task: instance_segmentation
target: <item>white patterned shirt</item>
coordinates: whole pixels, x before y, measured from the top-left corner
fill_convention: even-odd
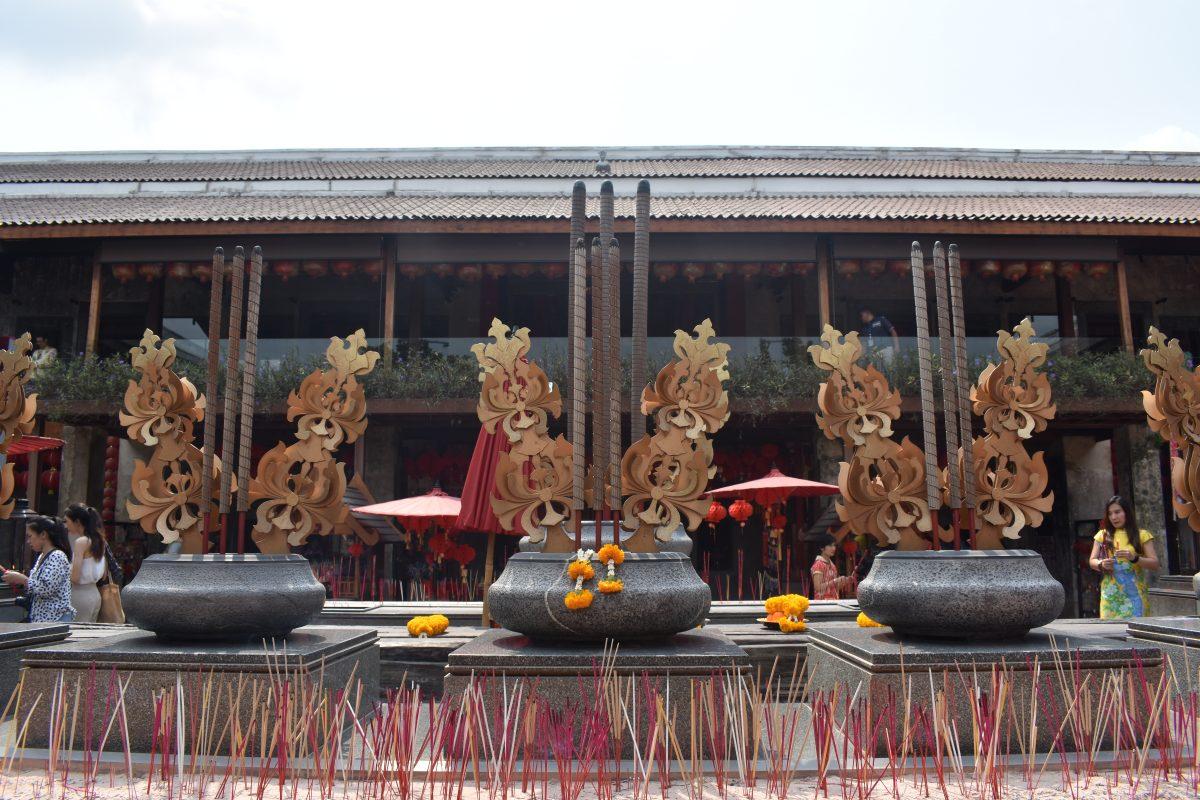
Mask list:
[[[30,622],[53,622],[62,620],[65,616],[74,617],[75,611],[71,604],[70,562],[66,554],[56,549],[47,554],[43,553],[39,556],[29,575],[26,590],[31,600],[30,613]]]

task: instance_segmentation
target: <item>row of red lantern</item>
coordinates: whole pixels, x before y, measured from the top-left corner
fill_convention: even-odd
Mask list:
[[[48,494],[53,494],[59,489],[62,449],[55,448],[41,451],[38,455],[38,465],[39,473],[34,483]],[[29,453],[20,453],[12,456],[9,460],[14,466],[13,477],[15,489],[27,493],[30,486],[29,466],[31,461]]]
[[[456,542],[443,532],[431,537],[426,544],[426,549],[434,558],[455,561],[463,565],[472,563],[476,556],[476,550],[468,544]]]
[[[116,500],[116,489],[118,480],[119,448],[120,437],[111,436],[106,439],[105,457],[103,468],[103,488],[102,503],[100,511],[101,517],[106,526],[111,526],[115,518]]]
[[[382,259],[360,261],[341,259],[337,260],[281,260],[267,263],[264,268],[269,274],[273,274],[285,282],[301,274],[311,278],[323,278],[331,274],[344,279],[360,273],[377,282],[385,270]],[[116,263],[111,266],[112,275],[122,284],[139,277],[148,282],[153,282],[165,276],[175,280],[199,279],[204,284],[212,277],[212,265],[210,261],[198,262],[177,261],[167,263],[159,262],[135,263]],[[245,267],[249,271],[249,261]]]
[[[983,278],[1001,277],[1010,281],[1018,281],[1030,276],[1043,280],[1057,276],[1070,281],[1082,274],[1094,279],[1102,279],[1112,272],[1114,263],[1105,261],[1004,260],[991,259],[961,261],[963,277],[973,274]],[[868,260],[848,259],[835,260],[835,269],[838,275],[844,278],[851,279],[861,274],[875,279],[889,272],[899,277],[908,277],[911,273],[910,261],[906,259],[872,259]],[[927,271],[932,272],[932,267],[928,266]]]

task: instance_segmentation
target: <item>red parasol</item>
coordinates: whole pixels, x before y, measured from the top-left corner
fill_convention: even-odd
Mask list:
[[[27,435],[13,443],[7,454],[11,458],[12,456],[45,450],[57,449],[63,447],[63,440],[50,437]]]
[[[502,432],[490,433],[481,426],[463,485],[461,511],[453,526],[455,532],[514,533],[503,529],[492,509],[491,501],[495,483],[496,468],[501,454],[509,452],[510,444]]]
[[[423,495],[358,507],[351,510],[361,513],[395,517],[398,523],[407,529],[417,531],[424,531],[432,525],[447,526],[453,525],[461,510],[461,502],[459,498],[450,496],[437,487]]]
[[[838,494],[841,490],[834,485],[788,476],[773,468],[762,478],[713,490],[706,495],[716,498],[744,498],[749,499],[763,506],[769,506],[792,497],[806,497]]]

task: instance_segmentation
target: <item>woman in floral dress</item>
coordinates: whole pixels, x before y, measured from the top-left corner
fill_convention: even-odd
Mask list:
[[[832,560],[833,556],[837,549],[836,540],[828,534],[823,534],[815,543],[820,552],[814,561],[811,571],[813,582],[813,600],[838,600],[841,589],[849,579],[838,575],[837,569]]]
[[[1125,619],[1147,615],[1149,608],[1145,570],[1156,570],[1159,565],[1153,542],[1153,534],[1137,527],[1132,509],[1127,501],[1118,495],[1108,501],[1101,530],[1095,534],[1093,547],[1089,562],[1092,568],[1102,574],[1100,593],[1100,615],[1102,619]]]

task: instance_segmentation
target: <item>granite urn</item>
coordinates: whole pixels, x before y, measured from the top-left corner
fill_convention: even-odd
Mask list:
[[[193,641],[239,642],[253,639],[286,637],[293,630],[312,622],[325,605],[325,590],[313,575],[309,562],[299,555],[156,555],[146,558],[134,579],[121,593],[128,622],[163,639],[182,642]]]
[[[488,593],[488,604],[492,617],[505,628],[536,639],[552,641],[643,641],[666,638],[703,624],[711,603],[711,591],[696,573],[688,556],[677,552],[642,553],[626,552],[624,561],[616,570],[625,587],[620,593],[602,594],[595,585],[607,568],[593,557],[596,579],[584,584],[595,595],[589,608],[570,611],[563,600],[576,583],[566,574],[570,553],[522,552],[514,554]]]
[[[859,606],[871,619],[888,626],[899,636],[984,640],[1015,639],[1058,618],[1065,600],[1063,587],[1048,571],[1040,554],[1029,550],[935,551],[891,551],[880,553],[858,591]]]

